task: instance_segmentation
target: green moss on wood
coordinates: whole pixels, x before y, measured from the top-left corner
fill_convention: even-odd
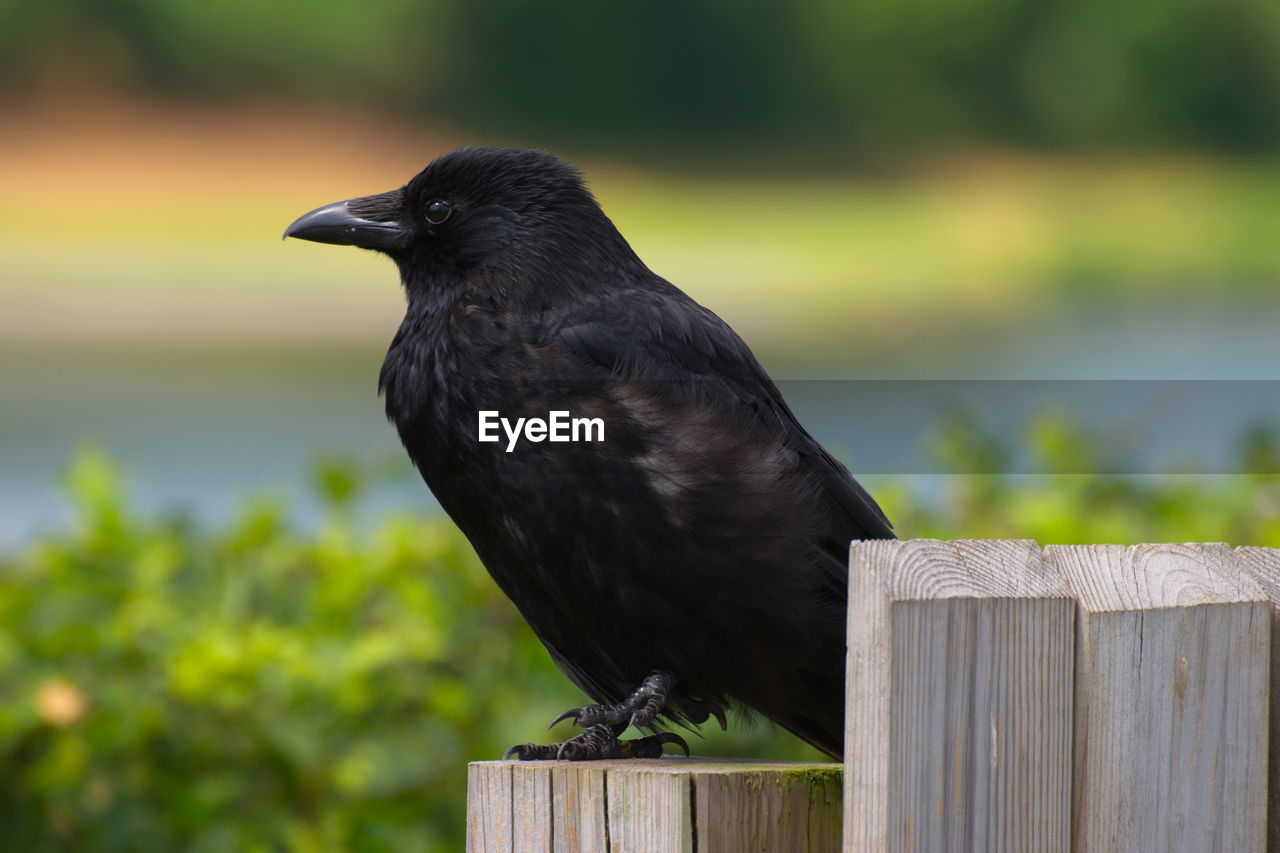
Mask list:
[[[840,787],[842,783],[842,765],[833,765],[810,766],[784,770],[780,775],[784,785],[804,785],[811,789],[818,789],[830,786]]]

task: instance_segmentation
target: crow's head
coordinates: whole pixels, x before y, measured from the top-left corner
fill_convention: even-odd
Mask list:
[[[478,267],[504,269],[559,265],[575,259],[591,261],[602,250],[631,252],[585,187],[579,170],[547,153],[527,150],[467,147],[439,157],[403,187],[389,192],[332,203],[303,215],[289,226],[284,236],[378,250],[394,258],[401,267],[407,283],[420,276],[465,274]]]

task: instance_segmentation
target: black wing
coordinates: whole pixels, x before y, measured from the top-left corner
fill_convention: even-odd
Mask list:
[[[818,526],[832,538],[827,546],[842,567],[846,564],[848,544],[851,539],[893,538],[892,526],[882,510],[842,464],[833,458],[800,424],[777,388],[740,337],[720,318],[665,281],[656,278],[633,290],[611,293],[606,299],[583,306],[550,328],[550,336],[582,360],[597,366],[615,380],[654,380],[653,386],[668,396],[695,395],[709,403],[735,407],[778,436],[796,455],[805,469],[822,487],[831,516]]]
[[[658,478],[670,477],[674,491],[659,490],[675,526],[666,527],[649,553],[649,572],[673,562],[670,548],[683,547],[688,558],[676,583],[685,595],[699,590],[720,609],[705,616],[714,636],[684,648],[685,665],[703,664],[691,686],[695,692],[716,684],[700,698],[734,696],[828,754],[838,758],[842,750],[844,633],[849,542],[854,539],[893,538],[892,527],[877,504],[843,467],[805,431],[748,348],[722,320],[667,283],[655,277],[628,288],[614,288],[592,304],[581,304],[545,327],[545,344],[566,359],[566,375],[594,377],[595,388],[618,421],[616,452]],[[751,661],[747,672],[727,664],[720,643]],[[782,603],[768,620],[759,620],[761,602]],[[690,566],[702,566],[704,584],[691,583]],[[681,540],[684,530],[698,530],[697,541]]]

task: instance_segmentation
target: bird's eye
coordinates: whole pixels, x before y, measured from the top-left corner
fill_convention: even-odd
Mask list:
[[[428,222],[433,225],[439,225],[449,218],[453,208],[449,202],[442,200],[434,200],[427,204],[425,211],[425,217]]]

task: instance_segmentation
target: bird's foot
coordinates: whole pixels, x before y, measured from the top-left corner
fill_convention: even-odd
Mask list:
[[[604,724],[613,726],[630,725],[640,728],[651,724],[666,703],[667,697],[674,680],[673,675],[664,671],[655,671],[645,678],[641,685],[622,702],[615,705],[590,705],[565,711],[553,720],[549,729],[565,719],[572,718],[577,726],[588,728]]]
[[[687,758],[689,754],[688,744],[679,736],[668,731],[632,740],[621,740],[618,736],[625,727],[620,725],[597,724],[578,735],[561,743],[545,744],[524,744],[511,747],[503,754],[503,759],[534,760],[569,760],[573,761],[638,758],[658,758],[662,756],[664,745],[670,743],[680,746]]]
[[[651,727],[660,712],[667,708],[674,677],[667,671],[655,671],[645,678],[641,685],[622,702],[612,705],[591,705],[565,711],[552,722],[551,727],[566,719],[571,719],[586,731],[561,743],[545,744],[521,744],[508,749],[503,757],[524,760],[586,760],[661,757],[665,743],[676,744],[688,755],[690,750],[683,738],[673,733],[661,732],[633,740],[621,740],[619,735],[631,725],[640,728]],[[673,696],[669,710],[690,723],[700,724],[715,716],[722,729],[727,728],[724,712],[720,705]]]
[[[572,718],[577,726],[586,728],[603,724],[642,727],[650,726],[661,711],[668,706],[668,697],[675,678],[667,671],[655,671],[649,675],[635,691],[622,702],[615,705],[591,705],[565,711],[552,721],[549,728],[566,719]],[[717,704],[675,697],[669,706],[692,724],[701,724],[714,716],[723,731],[728,729],[723,707]]]

